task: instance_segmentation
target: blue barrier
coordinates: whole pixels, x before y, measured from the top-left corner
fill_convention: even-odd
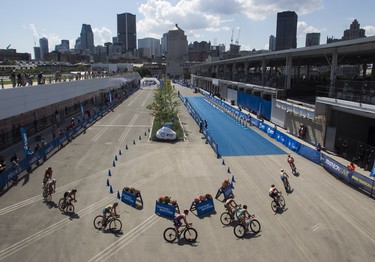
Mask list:
[[[207,214],[211,213],[215,211],[214,202],[212,198],[211,199],[195,204],[195,208],[196,206],[198,216],[200,217]]]
[[[176,206],[168,204],[163,203],[156,201],[155,210],[155,214],[156,214],[160,216],[172,219],[175,217]]]
[[[302,144],[300,144],[300,147],[298,153],[302,156],[317,164],[321,164],[321,162],[320,157],[321,153],[315,149],[312,148],[304,145]]]
[[[335,160],[331,158],[330,158],[324,154],[322,154],[321,159],[321,163],[323,167],[338,177],[344,180],[349,183],[350,183],[351,179],[351,175],[352,175],[349,169],[341,164]]]

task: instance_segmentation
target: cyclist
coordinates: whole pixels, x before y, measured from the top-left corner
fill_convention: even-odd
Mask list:
[[[296,170],[296,168],[294,162],[294,158],[290,155],[288,155],[287,160],[287,161],[289,164],[293,172],[297,171]]]
[[[232,194],[226,201],[224,205],[224,206],[232,218],[234,217],[233,210],[232,208],[237,208],[235,207],[240,206],[234,201],[234,197]]]
[[[286,189],[289,184],[289,180],[288,182],[289,177],[287,173],[283,170],[285,169],[281,169],[280,172],[280,177],[282,181],[285,188]]]
[[[48,181],[48,179],[52,178],[52,175],[53,171],[51,167],[48,167],[45,171],[45,172],[43,180],[43,187],[45,186],[47,181]]]
[[[278,205],[279,205],[279,201],[278,200],[280,192],[278,189],[277,190],[274,184],[272,184],[269,190],[269,195],[277,204]]]
[[[183,219],[186,226],[187,226],[188,228],[189,224],[187,220],[187,215],[189,214],[189,210],[187,209],[186,208],[183,212],[176,216],[175,216],[173,220],[175,228],[176,233],[179,238],[179,232],[178,230],[182,224],[181,220]]]
[[[64,197],[65,205],[70,204],[71,204],[72,200],[75,202],[76,202],[76,194],[77,190],[75,189],[70,190],[72,191],[67,191],[64,193]]]
[[[49,178],[46,183],[44,187],[44,195],[51,194],[55,192],[56,186],[56,180],[54,179]]]
[[[248,212],[247,207],[247,205],[243,205],[243,207],[238,210],[237,213],[239,219],[241,223],[245,226],[246,230],[248,230],[247,224],[246,222],[246,218],[252,217],[252,215]]]
[[[105,226],[109,217],[118,217],[116,209],[118,205],[118,202],[114,202],[114,204],[108,206],[103,209],[103,219],[102,228],[105,228]],[[107,215],[108,213],[108,217]]]

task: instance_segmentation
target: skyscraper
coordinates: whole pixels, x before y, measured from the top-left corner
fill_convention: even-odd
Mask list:
[[[365,31],[364,29],[360,29],[360,25],[356,19],[355,19],[350,26],[350,29],[346,29],[342,38],[342,40],[347,40],[361,38],[366,37],[365,35]]]
[[[273,35],[272,34],[269,38],[269,50],[271,51],[275,51],[276,47],[276,37]]]
[[[277,17],[276,40],[276,50],[281,50],[295,48],[297,47],[297,22],[298,18],[296,13],[293,11],[283,11],[285,12],[281,12],[277,13]]]
[[[34,59],[37,60],[41,60],[41,56],[40,47],[36,47],[35,45],[34,50]]]
[[[136,28],[136,16],[132,14],[128,13],[125,13],[121,14],[117,14],[117,30],[118,42],[121,42],[123,46],[123,52],[130,52],[134,53],[137,47]]]
[[[145,55],[147,56],[146,57],[152,58],[154,59],[161,56],[161,48],[160,41],[159,39],[149,38],[145,38],[141,39],[138,39],[138,49],[144,48],[142,49],[148,49],[149,51],[150,56]]]
[[[82,27],[80,36],[80,40],[81,44],[80,46],[83,53],[90,52],[88,53],[93,53],[94,47],[94,37],[93,32],[91,28],[91,25],[86,24],[82,24]]]
[[[49,53],[48,40],[47,38],[43,37],[44,38],[40,38],[39,42],[40,46],[40,59],[44,61],[45,55]]]
[[[305,45],[306,47],[311,46],[315,46],[320,44],[320,33],[307,33],[306,36],[306,40]]]
[[[183,66],[188,59],[188,44],[187,37],[182,29],[176,24],[174,28],[168,31],[167,42],[167,51],[166,60],[167,64],[166,69],[168,75],[178,76],[182,75],[184,69]]]

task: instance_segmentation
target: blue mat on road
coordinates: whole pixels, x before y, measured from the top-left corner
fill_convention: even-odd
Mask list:
[[[254,131],[241,125],[225,113],[214,107],[206,101],[205,101],[203,97],[186,97],[195,110],[207,123],[208,129],[215,142],[218,144],[219,154],[222,156],[235,156],[258,155],[286,154],[287,153]]]

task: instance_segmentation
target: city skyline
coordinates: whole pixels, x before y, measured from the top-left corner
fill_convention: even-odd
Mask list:
[[[24,0],[16,0],[11,3],[7,2],[2,4],[3,13],[2,18],[0,49],[5,49],[8,45],[19,52],[27,52],[33,55],[33,48],[38,45],[39,39],[43,37],[48,39],[49,49],[52,50],[65,39],[70,41],[70,48],[74,48],[74,42],[80,35],[82,24],[90,24],[94,34],[94,46],[102,45],[106,42],[112,42],[112,37],[117,36],[117,14],[126,13],[136,14],[137,30],[137,39],[149,37],[159,39],[177,23],[185,32],[189,43],[196,41],[209,41],[213,44],[225,44],[228,50],[231,41],[241,44],[241,50],[262,49],[268,49],[269,35],[276,35],[277,12],[285,11],[295,11],[298,16],[297,35],[297,47],[303,47],[305,43],[306,33],[320,32],[320,44],[325,44],[327,36],[341,39],[345,30],[349,28],[354,19],[357,19],[367,36],[375,35],[375,3],[370,0],[362,1],[360,6],[346,0],[340,1],[340,8],[332,1],[318,0],[296,1],[280,1],[276,3],[266,0],[262,1],[226,0],[218,2],[210,0],[173,0],[169,1],[157,0],[148,0],[130,1],[122,8],[123,1],[115,0],[108,6],[103,6],[103,2],[92,0],[89,5],[69,0],[57,6],[51,6],[46,0],[41,0],[37,3]]]

